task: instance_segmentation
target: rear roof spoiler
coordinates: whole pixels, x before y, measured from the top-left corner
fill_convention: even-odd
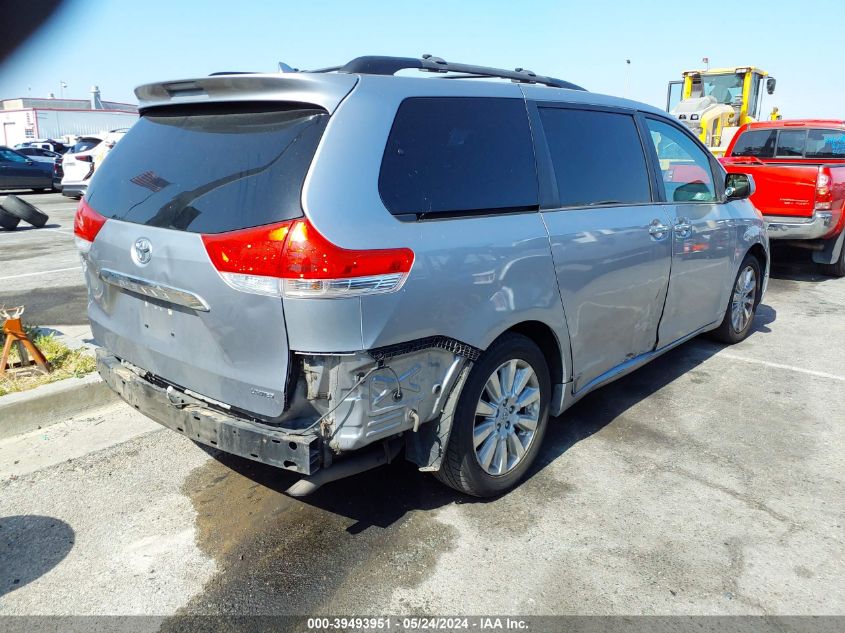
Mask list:
[[[314,104],[332,113],[343,99],[353,88],[358,80],[356,76],[347,74],[274,73],[270,74],[250,74],[218,75],[193,79],[168,81],[142,85],[135,89],[141,111],[152,107],[188,103],[241,101],[282,101]]]

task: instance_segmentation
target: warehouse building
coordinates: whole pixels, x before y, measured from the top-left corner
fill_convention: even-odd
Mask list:
[[[130,127],[138,117],[138,110],[136,105],[101,100],[99,89],[94,85],[91,100],[44,98],[17,98],[0,100],[0,122],[2,129],[0,144],[11,146],[36,139],[58,139],[105,132],[117,129]]]

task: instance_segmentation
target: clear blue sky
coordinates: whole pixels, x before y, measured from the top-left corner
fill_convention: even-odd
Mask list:
[[[275,71],[278,59],[303,69],[338,64],[363,54],[414,56],[429,52],[449,60],[510,68],[520,66],[578,83],[595,92],[625,95],[625,59],[631,59],[629,97],[663,107],[667,81],[680,77],[681,70],[702,67],[701,58],[708,55],[712,66],[758,65],[778,78],[777,92],[763,104],[767,111],[776,104],[786,117],[845,117],[845,84],[841,76],[845,0],[752,0],[717,3],[635,0],[530,1],[524,0],[379,2],[368,0],[283,1],[117,0],[98,2],[70,0],[53,19],[0,68],[0,98],[58,95],[60,80],[66,82],[65,97],[88,98],[91,84],[99,84],[104,99],[134,102],[133,87],[146,82],[203,75],[220,70]]]

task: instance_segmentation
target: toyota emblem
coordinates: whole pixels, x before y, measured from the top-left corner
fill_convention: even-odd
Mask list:
[[[135,241],[132,253],[134,261],[139,265],[145,265],[149,263],[152,255],[152,245],[148,238],[140,238]]]

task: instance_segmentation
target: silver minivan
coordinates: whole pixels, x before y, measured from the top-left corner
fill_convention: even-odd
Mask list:
[[[698,140],[663,111],[638,103],[588,92],[570,83],[520,69],[508,71],[425,58],[363,57],[329,70],[272,74],[233,73],[140,86],[141,117],[95,175],[77,213],[74,230],[86,270],[91,326],[100,347],[97,366],[104,379],[129,405],[198,443],[302,474],[288,492],[303,495],[324,483],[391,461],[401,454],[452,487],[475,496],[493,496],[517,484],[539,453],[549,417],[558,416],[581,397],[704,331],[729,344],[746,338],[769,276],[768,244],[761,216],[748,201],[754,181],[742,174],[728,175]]]

